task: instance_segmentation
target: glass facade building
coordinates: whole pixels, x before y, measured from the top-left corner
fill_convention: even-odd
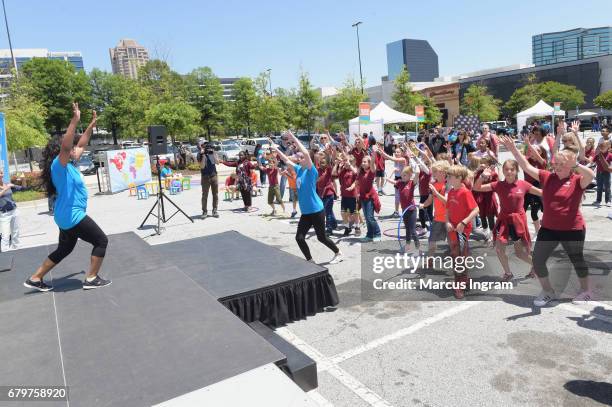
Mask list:
[[[45,49],[34,49],[30,50],[20,49],[13,49],[18,70],[22,67],[22,65],[34,58],[45,58],[59,60],[63,60],[71,63],[77,71],[83,71],[84,67],[83,58],[80,52],[50,52]],[[10,55],[10,50],[0,50],[0,72],[8,74],[13,67],[13,61]]]
[[[612,27],[608,27],[588,28],[590,29],[578,28],[566,31],[539,34],[532,37],[532,56],[533,64],[537,66],[559,63],[575,61],[607,55],[612,55]]]
[[[388,43],[386,47],[387,53],[388,75],[388,80],[392,81],[401,71],[405,64],[410,75],[411,82],[429,82],[434,80],[439,75],[438,62],[438,57],[436,53],[428,42],[424,40],[403,39],[392,43]]]

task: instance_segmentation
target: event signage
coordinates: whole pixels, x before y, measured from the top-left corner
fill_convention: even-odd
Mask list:
[[[559,112],[561,109],[561,102],[554,102],[554,110],[555,112]]]
[[[3,178],[3,182],[6,184],[10,183],[9,163],[8,158],[7,139],[5,125],[5,114],[2,112],[0,112],[0,168],[2,168],[4,173]]]
[[[370,103],[366,102],[360,102],[359,105],[359,122],[362,124],[369,124],[370,122],[370,115],[371,107]]]
[[[108,171],[110,193],[114,193],[128,189],[131,184],[138,186],[151,181],[151,166],[147,147],[119,150],[106,151],[106,167]]]
[[[424,106],[422,105],[418,105],[416,106],[415,107],[415,114],[417,118],[418,122],[424,122],[425,120]]]

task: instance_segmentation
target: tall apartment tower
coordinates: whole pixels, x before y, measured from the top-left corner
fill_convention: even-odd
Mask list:
[[[121,39],[116,47],[109,49],[113,74],[119,74],[132,79],[137,79],[138,72],[138,68],[146,63],[149,59],[149,55],[147,49],[140,45],[135,40],[127,39]]]

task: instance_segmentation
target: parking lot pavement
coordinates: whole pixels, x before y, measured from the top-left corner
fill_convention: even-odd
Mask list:
[[[578,306],[565,303],[537,311],[524,304],[499,301],[476,302],[454,301],[362,301],[360,292],[361,262],[360,245],[354,237],[342,238],[339,230],[333,237],[347,258],[340,264],[327,266],[335,280],[340,300],[338,308],[279,329],[279,333],[316,358],[320,370],[315,399],[325,406],[513,406],[517,405],[542,406],[581,406],[596,405],[597,393],[610,379],[612,368],[612,302]],[[169,197],[194,218],[194,224],[178,214],[168,223],[160,236],[153,235],[153,219],[143,231],[137,229],[155,200],[138,200],[125,192],[114,195],[91,195],[88,213],[108,234],[134,231],[152,245],[233,230],[301,257],[294,239],[297,221],[287,216],[269,217],[265,196],[254,197],[255,213],[239,212],[241,201],[220,201],[220,218],[200,219],[200,189],[196,184],[193,189]],[[46,214],[46,201],[19,205],[24,246],[48,244],[57,240],[57,230],[52,218]],[[586,206],[582,208],[587,222],[589,240],[611,240],[609,232],[612,222],[607,216],[611,208]],[[310,233],[308,240],[315,262],[326,263],[333,254]],[[391,214],[393,204],[392,187],[386,185],[382,215]],[[396,229],[397,219],[383,218],[380,223],[382,229]],[[103,270],[103,274],[112,278],[112,270]],[[225,256],[241,256],[232,252],[219,254]],[[588,193],[585,202],[591,202],[592,193]]]

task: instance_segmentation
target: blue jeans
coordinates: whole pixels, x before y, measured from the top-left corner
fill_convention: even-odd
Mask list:
[[[325,211],[325,215],[326,231],[329,232],[337,228],[338,224],[333,211],[334,195],[329,195],[323,198],[323,202]]]
[[[372,199],[366,200],[361,200],[361,204],[367,228],[367,232],[366,237],[373,238],[381,236],[380,228],[375,218],[374,213],[374,203]]]
[[[597,171],[596,178],[597,190],[596,201],[601,203],[602,197],[602,193],[605,193],[605,201],[606,203],[610,202],[611,177],[610,172],[603,172]]]
[[[284,176],[281,176],[279,185],[281,200],[284,198],[284,193],[286,186],[287,181],[287,177],[283,175]]]

